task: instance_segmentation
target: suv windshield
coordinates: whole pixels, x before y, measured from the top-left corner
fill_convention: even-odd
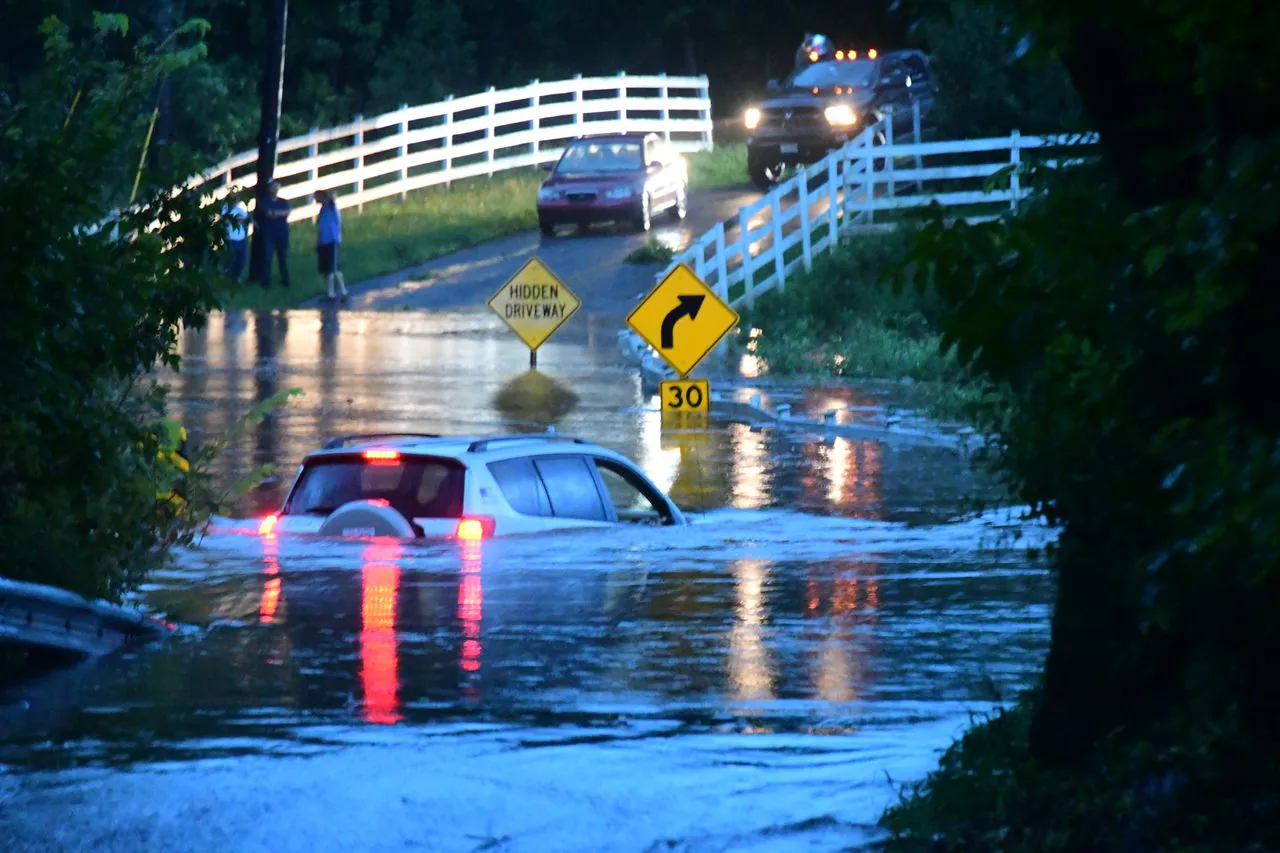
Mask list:
[[[368,460],[343,456],[312,461],[305,467],[285,508],[286,513],[327,515],[349,501],[376,499],[385,500],[407,518],[458,518],[462,514],[465,471],[456,461],[426,457],[405,457],[393,460]]]
[[[612,141],[578,142],[570,145],[566,150],[556,169],[558,175],[569,175],[612,173],[637,171],[644,169],[641,142],[630,140]]]
[[[805,68],[794,75],[789,84],[795,88],[818,88],[823,89],[838,86],[845,86],[857,88],[865,88],[871,85],[875,64],[873,60],[860,59],[856,60],[835,60],[819,62]]]

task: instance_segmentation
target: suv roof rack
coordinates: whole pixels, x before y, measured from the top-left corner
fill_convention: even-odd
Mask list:
[[[342,448],[352,441],[385,438],[429,438],[434,439],[443,437],[439,434],[404,432],[378,432],[370,433],[352,434],[331,438],[323,444],[323,449],[329,450]]]
[[[514,441],[535,441],[546,442],[557,441],[578,444],[586,444],[585,439],[579,437],[563,436],[552,433],[511,435],[492,437],[474,441],[467,447],[467,452],[481,452],[487,449],[492,443]]]

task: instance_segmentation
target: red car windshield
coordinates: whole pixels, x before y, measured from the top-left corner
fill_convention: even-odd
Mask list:
[[[392,460],[369,460],[345,457],[315,460],[305,467],[285,508],[285,513],[327,515],[346,503],[357,500],[383,499],[408,518],[457,518],[462,516],[465,469],[452,460],[423,457],[405,457]]]
[[[644,167],[641,142],[632,140],[586,141],[573,143],[567,148],[556,169],[556,174],[562,176],[594,175],[641,171]]]

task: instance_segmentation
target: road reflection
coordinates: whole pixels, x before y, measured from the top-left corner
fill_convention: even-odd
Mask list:
[[[765,641],[768,620],[764,589],[769,563],[763,560],[740,560],[733,565],[737,602],[729,643],[729,680],[733,698],[742,701],[765,701],[775,698],[773,667]]]

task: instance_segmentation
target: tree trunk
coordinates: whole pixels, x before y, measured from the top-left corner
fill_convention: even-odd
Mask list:
[[[268,56],[264,65],[260,91],[261,99],[260,126],[258,138],[257,183],[255,191],[254,231],[250,248],[250,278],[261,281],[264,273],[265,247],[262,238],[267,187],[273,178],[277,152],[284,72],[287,13],[288,0],[273,0],[268,42]]]
[[[147,157],[148,166],[153,170],[160,169],[166,147],[172,137],[174,124],[171,80],[166,76],[159,82],[155,96],[156,120]],[[152,0],[153,22],[153,34],[158,44],[163,44],[173,33],[176,14],[175,0]]]

